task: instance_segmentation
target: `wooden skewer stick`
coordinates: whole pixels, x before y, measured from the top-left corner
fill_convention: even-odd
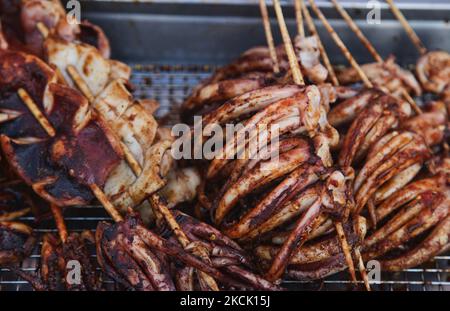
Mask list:
[[[357,281],[356,276],[355,268],[352,257],[349,245],[348,244],[345,234],[342,223],[340,222],[335,222],[335,225],[336,233],[340,242],[348,267],[351,278],[354,283]]]
[[[74,82],[77,87],[88,100],[91,106],[95,99],[95,98],[90,89],[90,88],[78,72],[76,68],[72,65],[68,65],[66,70]]]
[[[275,48],[273,36],[271,31],[271,27],[268,13],[267,6],[265,0],[259,0],[259,4],[264,28],[265,35],[273,65],[273,69],[274,73],[279,73],[280,71],[279,65]]]
[[[427,51],[426,47],[424,45],[416,33],[410,25],[404,16],[395,4],[393,0],[386,0],[386,1],[389,5],[392,12],[402,25],[410,39],[413,43],[421,55],[425,54]]]
[[[363,261],[362,256],[360,252],[360,246],[356,247],[354,251],[358,264],[358,268],[362,277],[364,283],[367,291],[371,291],[371,288],[369,280],[365,266]]]
[[[123,218],[113,205],[109,200],[105,193],[95,184],[90,184],[89,186],[91,190],[99,201],[104,207],[108,213],[116,223],[117,222],[123,221]]]
[[[321,11],[317,6],[313,0],[309,0],[312,9],[318,17],[322,22],[336,44],[340,48],[344,55],[350,63],[352,67],[356,70],[361,79],[366,87],[371,88],[373,87],[373,85],[368,78],[359,65],[353,57],[343,42],[334,30],[325,17]]]
[[[36,104],[28,93],[22,88],[21,87],[18,91],[18,95],[42,127],[50,137],[54,137],[56,133],[52,126]]]
[[[40,33],[44,39],[48,37],[49,33],[49,31],[47,27],[41,22],[38,22],[36,26]]]
[[[404,98],[412,107],[416,113],[417,114],[421,114],[422,112],[421,108],[419,107],[415,101],[407,91],[406,91],[403,87],[401,91]]]
[[[330,76],[331,81],[334,86],[339,86],[339,82],[338,80],[335,72],[328,56],[320,38],[318,34],[317,30],[309,12],[303,0],[297,0],[300,1],[300,2],[307,26],[312,35],[315,36],[318,43],[319,52],[320,52],[322,59],[327,69]]]
[[[294,0],[295,8],[295,12],[297,25],[298,35],[302,38],[306,37],[305,36],[305,32],[303,24],[302,4],[302,1],[300,0]]]
[[[379,63],[384,63],[382,58],[375,48],[367,38],[362,32],[358,26],[353,20],[343,7],[341,6],[337,0],[331,0],[337,10],[347,23],[351,29],[356,35],[358,38],[368,50],[375,60],[375,61]],[[422,111],[415,101],[405,89],[402,89],[402,94],[406,101],[408,101],[418,115],[423,112]],[[383,88],[381,88],[384,92],[389,93],[389,91]]]
[[[62,242],[63,243],[67,242],[68,233],[67,229],[62,212],[60,207],[59,207],[54,204],[50,204],[50,208],[52,213],[55,220],[56,226],[58,230],[59,235]]]
[[[273,0],[274,7],[284,44],[288,58],[293,78],[295,84],[300,85],[305,85],[304,80],[302,75],[297,57],[295,54],[285,21],[279,0]]]
[[[383,62],[382,58],[371,43],[356,24],[347,12],[341,5],[337,0],[331,0],[331,1],[339,13],[343,18],[351,29],[356,35],[369,51],[370,53],[377,62]]]

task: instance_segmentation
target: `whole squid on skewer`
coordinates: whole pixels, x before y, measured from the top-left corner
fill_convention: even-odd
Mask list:
[[[347,190],[352,177],[352,170],[328,169],[332,162],[328,147],[337,143],[336,132],[329,125],[326,119],[326,113],[329,102],[336,98],[336,90],[328,85],[316,86],[274,85],[239,95],[203,116],[205,127],[216,124],[223,125],[229,122],[243,121],[242,133],[249,132],[252,138],[251,128],[256,125],[279,125],[280,149],[279,161],[252,159],[258,151],[269,156],[277,147],[268,145],[265,149],[257,150],[241,159],[230,159],[229,157],[245,152],[247,142],[234,137],[227,141],[216,153],[206,172],[207,188],[201,192],[200,197],[206,208],[211,210],[215,221],[229,237],[248,242],[290,221],[294,221],[296,226],[267,273],[268,277],[273,280],[280,278],[296,245],[302,245],[309,237],[311,231],[320,226],[328,213],[337,219],[346,219],[347,212],[344,207],[350,198]],[[292,64],[298,63],[292,47],[288,48],[290,40],[282,21],[280,23],[287,52]],[[303,205],[295,212],[281,216],[286,206],[296,206]],[[301,85],[301,71],[294,68],[294,80]],[[264,138],[269,136],[271,130],[265,130],[261,133]],[[248,204],[240,204],[246,197],[250,197]],[[294,137],[299,134],[308,135],[310,139],[302,137]],[[276,15],[281,19],[279,8]],[[258,204],[250,203],[256,199]],[[285,140],[282,135],[288,135]],[[344,242],[345,247],[349,246]]]

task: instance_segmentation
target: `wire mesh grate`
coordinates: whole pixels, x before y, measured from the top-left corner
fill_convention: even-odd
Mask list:
[[[168,124],[175,122],[176,118],[176,109],[188,95],[194,86],[209,76],[214,69],[214,66],[177,66],[155,65],[133,65],[133,75],[131,81],[135,87],[134,94],[136,98],[151,98],[156,100],[161,104],[156,116],[168,118]],[[450,291],[450,252],[437,257],[432,261],[420,267],[412,268],[396,273],[382,273],[380,282],[372,285],[374,290],[390,291],[394,290],[409,291]],[[95,230],[97,222],[111,219],[99,205],[67,208],[64,213],[67,226],[70,231]],[[348,272],[341,272],[322,281],[312,282],[302,282],[291,280],[285,280],[283,285],[290,290],[348,290],[354,288],[349,280]],[[0,290],[17,291],[27,291],[33,289],[26,281],[22,280],[5,268],[0,268]],[[33,226],[38,234],[57,231],[52,220],[46,220],[36,224],[32,216],[26,216],[18,220]],[[21,263],[21,269],[28,272],[35,272],[39,264],[40,256],[40,245],[37,246],[32,255]],[[104,281],[112,286],[111,281],[104,277]]]

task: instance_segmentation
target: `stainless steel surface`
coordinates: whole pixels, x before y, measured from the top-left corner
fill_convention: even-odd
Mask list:
[[[213,66],[173,66],[151,65],[134,65],[132,81],[136,88],[134,93],[136,97],[149,98],[155,98],[160,102],[161,106],[157,114],[161,117],[171,113],[174,107],[178,106],[189,93],[191,89],[212,72]],[[426,290],[441,291],[450,290],[450,253],[436,257],[436,260],[419,267],[414,268],[398,273],[382,273],[380,284],[373,284],[374,290],[401,290],[422,291]],[[76,207],[67,209],[64,214],[69,231],[78,231],[86,229],[95,230],[98,221],[104,220],[109,221],[110,219],[101,207],[94,206]],[[345,290],[351,288],[348,272],[343,272],[328,278],[322,282],[305,283],[291,280],[285,280],[284,285],[291,290]],[[15,276],[6,269],[0,269],[0,290],[31,290],[30,285]],[[35,225],[33,217],[23,217],[21,220],[32,225],[38,233],[56,232],[52,219]],[[39,245],[31,258],[25,260],[21,265],[23,270],[31,272],[35,271],[39,261]],[[105,283],[109,286],[113,286],[109,280],[105,279]]]

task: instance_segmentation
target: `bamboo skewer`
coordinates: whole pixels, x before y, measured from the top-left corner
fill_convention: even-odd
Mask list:
[[[264,30],[269,50],[270,56],[272,60],[274,73],[279,73],[280,71],[279,65],[277,57],[276,50],[272,33],[271,28],[268,12],[265,0],[259,0],[259,4],[262,18],[263,22]]]
[[[274,7],[284,44],[292,73],[293,79],[295,84],[300,85],[305,85],[305,83],[302,75],[297,57],[295,53],[285,21],[279,0],[273,0]]]
[[[21,99],[22,101],[27,107],[35,118],[50,137],[54,137],[56,135],[55,131],[47,119],[36,104],[28,93],[22,88],[21,87],[18,91],[18,95]]]
[[[356,35],[358,38],[364,45],[369,51],[370,53],[377,62],[383,62],[383,60],[379,53],[378,53],[374,47],[356,24],[347,12],[340,4],[337,0],[330,0],[351,29]]]
[[[352,67],[356,70],[361,79],[366,87],[371,88],[373,87],[373,85],[368,78],[359,65],[353,57],[343,42],[334,30],[325,17],[321,11],[317,6],[313,0],[309,0],[310,5],[312,9],[318,17],[321,20],[327,31],[329,33],[336,44],[350,63]]]
[[[358,267],[361,275],[363,279],[363,281],[367,291],[371,291],[370,283],[368,277],[366,269],[363,261],[362,256],[360,252],[360,246],[356,247],[354,251],[356,258],[358,262]]]
[[[295,0],[300,2],[307,26],[312,35],[315,36],[318,43],[319,51],[321,55],[323,61],[327,69],[330,76],[331,81],[334,86],[339,86],[339,82],[337,78],[336,74],[332,66],[329,58],[318,34],[317,30],[309,12],[303,0]]]
[[[356,282],[356,274],[350,249],[345,234],[342,223],[340,222],[335,222],[335,227],[337,236],[340,242],[346,261],[347,262],[350,275],[353,282]]]
[[[298,35],[302,38],[306,37],[305,36],[305,32],[303,24],[302,4],[302,2],[304,1],[300,0],[294,0],[295,10],[295,11],[297,26]]]
[[[424,45],[416,33],[410,25],[404,16],[395,4],[393,0],[386,0],[386,1],[389,5],[391,10],[394,15],[399,21],[405,30],[410,39],[413,43],[421,55],[425,54],[427,51],[426,47]]]
[[[67,229],[62,212],[60,207],[57,206],[53,204],[50,204],[50,208],[54,218],[61,241],[64,243],[67,241],[68,233]]]
[[[363,33],[357,25],[343,7],[339,3],[337,0],[331,0],[333,4],[337,10],[347,23],[352,31],[355,33],[358,38],[368,50],[376,62],[380,63],[384,62],[382,58],[375,48]],[[406,101],[408,101],[418,115],[423,112],[414,100],[406,90],[402,88],[402,94]],[[389,91],[381,87],[381,89],[387,93],[389,93]]]

